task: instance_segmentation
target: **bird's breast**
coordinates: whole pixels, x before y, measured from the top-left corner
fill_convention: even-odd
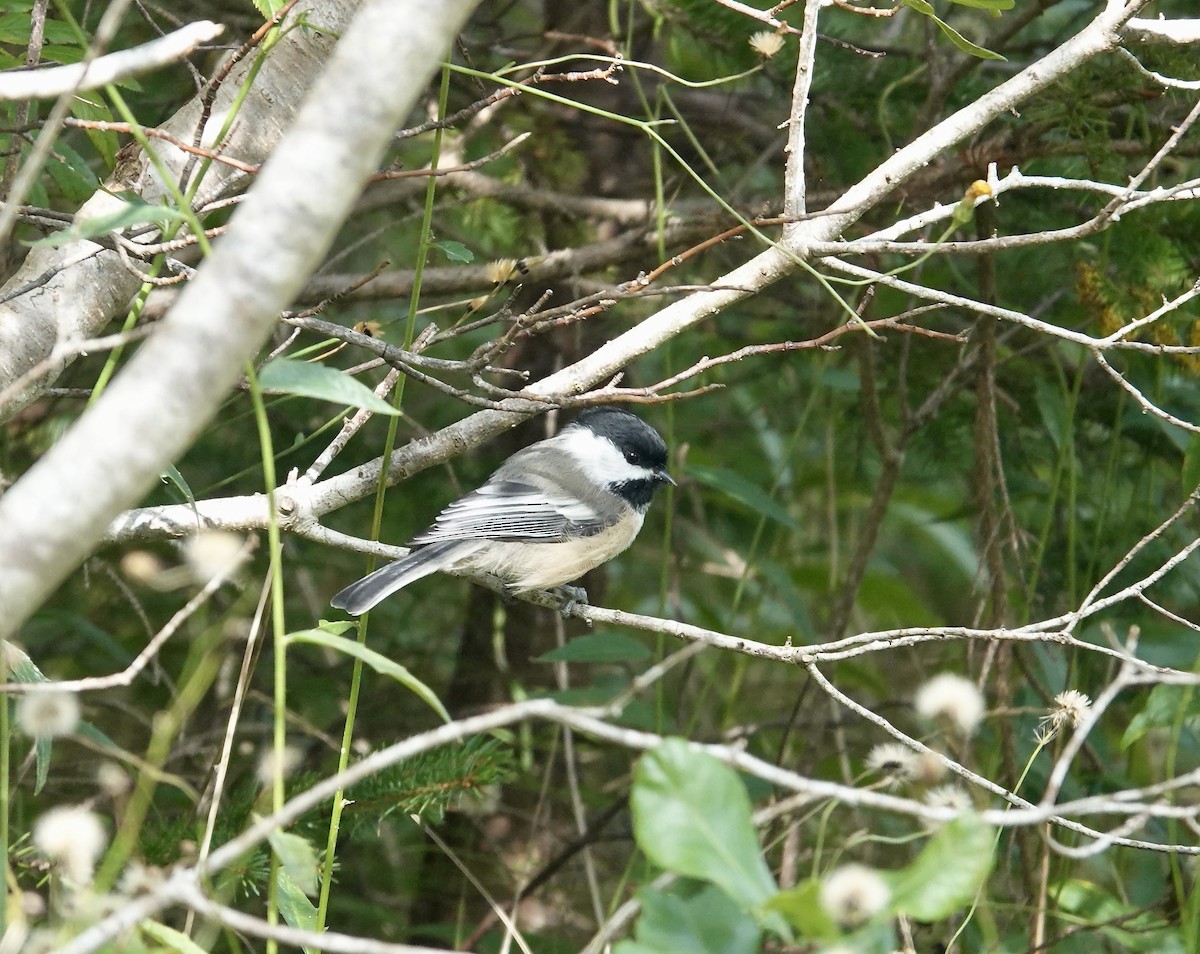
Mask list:
[[[482,547],[460,564],[463,568],[492,574],[506,580],[517,593],[552,588],[575,580],[609,560],[627,548],[635,538],[643,523],[643,515],[634,513],[633,517],[592,535],[554,543],[493,542]]]

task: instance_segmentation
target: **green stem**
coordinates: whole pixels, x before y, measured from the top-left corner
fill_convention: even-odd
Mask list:
[[[281,537],[276,511],[275,494],[277,483],[272,439],[265,406],[253,365],[247,362],[246,374],[257,425],[268,504],[268,538],[271,580],[271,608],[273,639],[273,731],[274,775],[272,782],[272,805],[275,812],[280,811],[285,800],[283,770],[286,741],[286,632]],[[279,863],[273,852],[271,862],[271,875],[268,888],[267,921],[273,924],[278,923],[278,911],[276,882]],[[269,939],[265,948],[270,954],[277,950],[277,941]]]
[[[431,241],[432,221],[437,182],[437,176],[430,176],[427,183],[422,223],[416,256],[413,286],[405,328],[404,348],[410,348],[414,339],[424,270]],[[337,842],[345,792],[340,789],[333,798],[327,840],[321,871],[315,930],[324,930],[327,920]],[[355,658],[352,669],[347,711],[339,753],[338,771],[343,772],[348,766],[357,711],[361,695],[363,663]],[[387,482],[387,464],[381,468],[375,494],[370,538],[377,540],[381,533]],[[389,460],[396,445],[400,415],[391,415],[389,419],[383,454],[384,461]],[[439,118],[446,115],[451,70],[443,66],[439,96]],[[430,168],[437,170],[442,142],[443,131],[440,127],[435,131]],[[402,408],[406,377],[401,375],[392,397],[394,408]],[[361,615],[358,630],[358,644],[365,645],[367,640],[369,613]],[[375,568],[375,557],[370,556],[367,565],[368,574]]]

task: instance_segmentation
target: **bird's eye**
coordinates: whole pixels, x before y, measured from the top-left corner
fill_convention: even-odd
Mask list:
[[[641,461],[641,456],[635,451],[630,450],[625,453],[625,460],[632,465],[640,465]]]

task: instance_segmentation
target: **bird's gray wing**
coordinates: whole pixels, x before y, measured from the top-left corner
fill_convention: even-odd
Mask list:
[[[481,540],[535,542],[558,542],[598,533],[611,525],[616,515],[583,502],[570,493],[556,492],[517,480],[501,479],[488,482],[474,492],[447,506],[437,517],[433,525],[412,539],[411,545],[420,546],[450,541]]]

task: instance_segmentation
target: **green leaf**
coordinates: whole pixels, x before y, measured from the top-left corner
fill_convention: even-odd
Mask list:
[[[375,394],[363,384],[339,370],[323,365],[283,358],[276,358],[263,367],[258,376],[260,386],[265,390],[313,398],[347,406],[362,408],[380,414],[397,415],[401,413]]]
[[[24,48],[28,46],[32,28],[32,21],[30,15],[7,12],[0,18],[0,42],[15,44]],[[68,23],[48,17],[43,20],[43,40],[45,44],[77,44],[78,38]]]
[[[118,137],[115,132],[91,128],[83,130],[91,144],[101,156],[107,169],[112,169],[115,163],[115,157],[120,145]],[[101,102],[84,95],[78,95],[71,98],[71,114],[77,118],[90,121],[111,122],[114,117],[107,107]]]
[[[789,513],[764,490],[737,472],[725,468],[690,465],[685,469],[688,476],[730,497],[757,513],[794,530],[798,530],[799,526]]]
[[[292,880],[286,868],[280,867],[276,872],[276,900],[281,915],[286,923],[293,927],[317,932],[320,928],[317,909],[305,894]],[[315,954],[315,948],[304,947],[304,951]]]
[[[732,769],[680,739],[668,739],[640,759],[635,770],[630,802],[637,844],[653,863],[668,870],[717,885],[745,911],[756,912],[779,890],[766,864],[751,817],[751,805],[744,786]],[[785,936],[788,932],[783,918],[775,913],[766,920],[768,926]]]
[[[45,167],[47,173],[67,199],[76,204],[81,204],[93,195],[100,183],[95,174],[80,155],[67,142],[60,142],[55,145],[53,155]]]
[[[319,864],[316,851],[312,844],[302,836],[276,829],[269,834],[268,839],[280,863],[287,872],[294,885],[307,896],[315,895],[318,889]]]
[[[970,904],[992,869],[995,839],[994,830],[973,814],[966,814],[947,823],[933,835],[913,862],[902,870],[883,874],[892,890],[892,911],[926,922],[941,920]]]
[[[122,752],[121,748],[101,730],[86,720],[81,720],[77,723],[75,734],[92,742],[99,748],[107,748],[119,753]]]
[[[824,941],[833,940],[839,936],[838,926],[821,905],[819,900],[820,882],[812,878],[792,888],[781,891],[766,903],[766,909],[780,912],[803,939]]]
[[[904,4],[921,14],[930,18],[947,37],[959,50],[981,59],[1003,61],[1007,61],[1004,56],[972,43],[943,21],[935,14],[932,6],[925,0],[903,0]]]
[[[50,681],[32,661],[30,657],[10,641],[2,641],[3,649],[10,668],[9,677],[11,682],[22,683],[45,683]],[[47,780],[52,751],[52,740],[46,736],[34,739],[35,767],[35,795],[41,792]]]
[[[742,910],[723,892],[711,885],[704,885],[689,896],[682,896],[683,889],[667,892],[649,886],[636,892],[642,911],[635,928],[635,940],[617,944],[615,954],[739,954],[756,954],[761,948],[761,930],[752,917]]]
[[[140,923],[139,928],[143,934],[155,941],[180,954],[206,954],[205,950],[181,932],[155,921],[146,920]]]
[[[643,661],[651,657],[652,653],[640,640],[626,634],[612,631],[582,635],[538,657],[537,662],[615,663]]]
[[[287,0],[253,0],[254,5],[266,20],[272,19],[275,15],[284,5]]]
[[[49,736],[39,736],[34,739],[35,763],[35,795],[40,794],[48,778],[48,771],[52,754],[52,743]]]
[[[950,0],[951,3],[958,5],[972,8],[989,10],[994,11],[1005,11],[1013,9],[1015,5],[1015,0]]]
[[[450,240],[441,240],[432,244],[443,252],[450,261],[460,263],[471,263],[474,259],[474,254],[470,248],[459,242]]]
[[[6,660],[9,664],[10,680],[19,683],[42,683],[50,681],[32,661],[30,657],[16,645],[6,640],[2,643]]]
[[[174,465],[171,465],[159,475],[161,480],[174,486],[188,503],[194,508],[196,503],[195,497],[186,480]]]
[[[1193,435],[1189,440],[1185,451],[1181,475],[1181,487],[1185,493],[1189,493],[1200,484],[1200,436]]]
[[[1153,687],[1143,707],[1130,721],[1122,737],[1121,748],[1126,749],[1138,741],[1149,731],[1174,725],[1182,712],[1188,724],[1194,726],[1198,718],[1192,709],[1195,696],[1192,686],[1162,684]]]
[[[27,244],[33,247],[60,247],[75,241],[87,239],[142,224],[153,224],[161,226],[184,221],[184,216],[178,210],[162,205],[152,205],[134,197],[122,197],[121,208],[112,212],[76,221],[68,228]]]
[[[375,651],[354,641],[323,629],[309,629],[288,634],[285,638],[286,644],[305,643],[321,646],[338,651],[361,661],[382,675],[388,676],[399,682],[428,704],[445,722],[451,722],[450,716],[434,692],[403,666]]]

